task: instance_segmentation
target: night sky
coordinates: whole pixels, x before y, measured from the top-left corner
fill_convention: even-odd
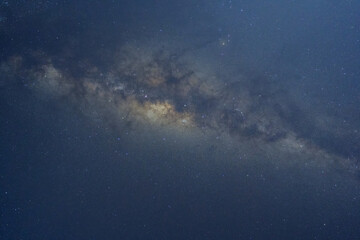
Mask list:
[[[360,3],[355,1],[306,0],[302,1],[229,0],[169,1],[162,0],[134,1],[25,1],[0,1],[0,239],[70,239],[301,239],[360,239],[360,61]]]

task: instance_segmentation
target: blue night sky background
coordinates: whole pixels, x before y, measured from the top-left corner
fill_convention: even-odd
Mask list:
[[[0,0],[0,240],[65,239],[195,239],[360,239],[360,1],[306,0],[302,1],[288,0],[189,0],[51,1]]]

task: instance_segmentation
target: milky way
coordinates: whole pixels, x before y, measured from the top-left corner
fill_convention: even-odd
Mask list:
[[[105,57],[108,65],[106,69],[82,59],[69,69],[62,56],[51,56],[41,51],[35,51],[30,54],[30,59],[36,59],[36,64],[29,65],[26,58],[22,56],[13,56],[1,65],[2,72],[10,83],[15,78],[40,95],[59,100],[68,99],[80,110],[91,118],[97,116],[118,132],[122,129],[135,130],[141,126],[149,128],[164,129],[179,133],[196,132],[218,136],[226,136],[239,145],[251,142],[266,149],[314,156],[318,162],[340,162],[345,169],[353,169],[356,165],[356,159],[347,152],[334,152],[331,147],[326,147],[323,143],[329,136],[334,137],[330,131],[324,131],[312,121],[304,110],[289,97],[286,91],[273,83],[268,76],[260,74],[248,74],[236,73],[229,79],[229,72],[220,71],[202,54],[212,48],[225,47],[216,41],[197,44],[185,44],[166,39],[160,43],[152,40],[121,44],[115,53]],[[314,132],[317,138],[313,138]]]

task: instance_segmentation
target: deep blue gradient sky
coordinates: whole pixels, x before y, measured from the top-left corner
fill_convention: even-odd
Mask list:
[[[360,2],[323,0],[289,1],[281,0],[185,1],[0,1],[0,239],[77,239],[360,239],[360,52]]]

